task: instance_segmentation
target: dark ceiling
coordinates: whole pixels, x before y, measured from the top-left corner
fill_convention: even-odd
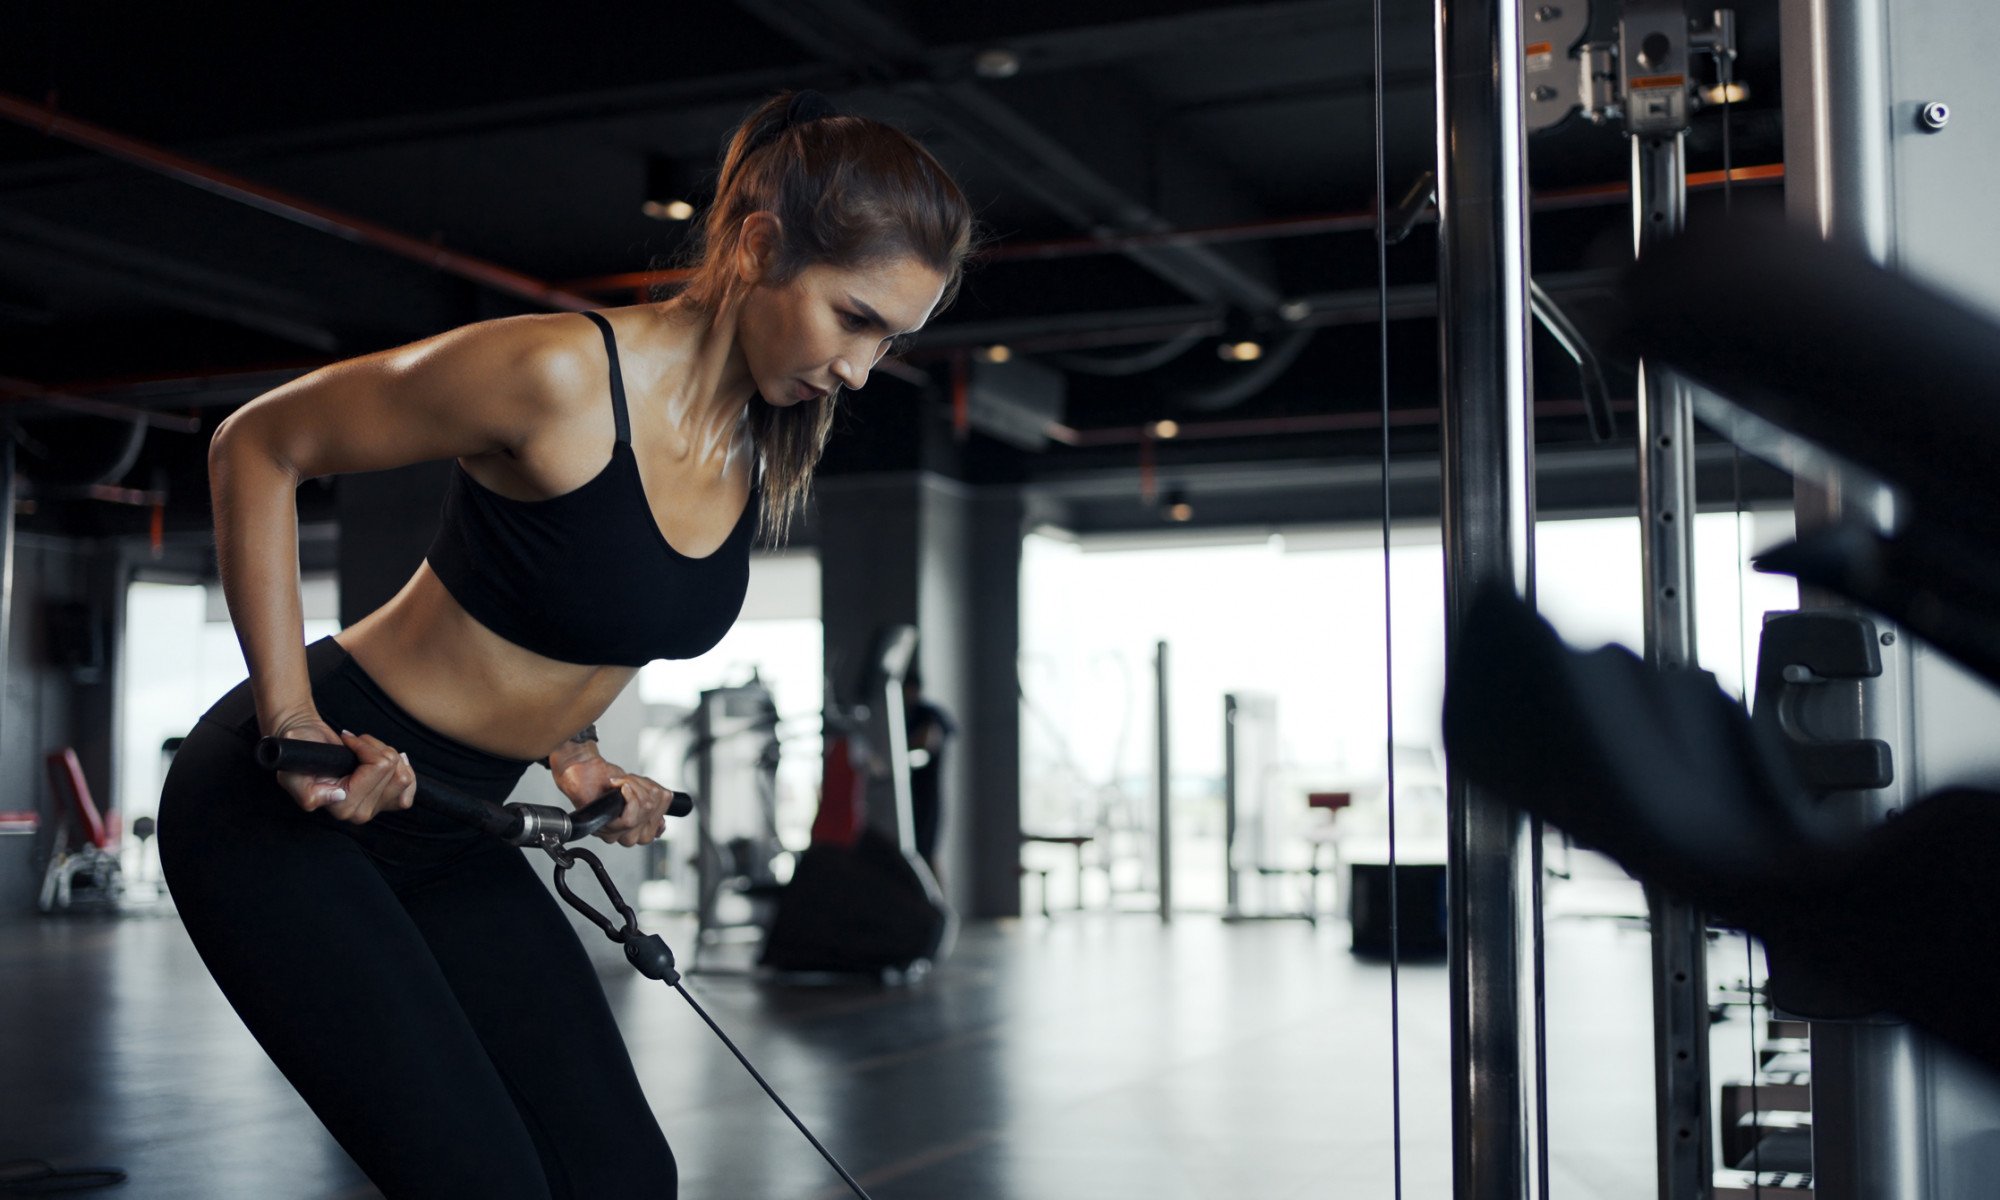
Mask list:
[[[974,481],[1131,478],[1135,496],[1142,454],[1161,472],[1361,458],[1377,453],[1370,6],[1350,0],[1288,2],[792,0],[558,6],[514,0],[418,5],[111,4],[102,0],[20,0],[0,8],[0,100],[17,102],[0,132],[0,391],[12,401],[33,502],[24,526],[89,534],[143,527],[162,492],[171,528],[206,524],[205,437],[231,407],[305,368],[479,319],[551,306],[521,294],[547,284],[609,307],[643,295],[622,277],[669,261],[682,228],[640,213],[650,157],[711,168],[722,136],[757,100],[782,87],[817,86],[845,109],[898,122],[931,145],[973,196],[991,243],[955,307],[918,342],[898,373],[861,393],[826,465],[833,473],[927,463]],[[1630,251],[1625,138],[1575,118],[1530,140],[1534,273],[1588,332],[1592,298]],[[951,427],[955,357],[998,341],[1063,381],[1062,438],[1034,450]],[[1435,240],[1422,225],[1389,255],[1396,300],[1389,353],[1398,450],[1419,457],[1436,447]],[[1388,0],[1386,22],[1386,173],[1392,200],[1434,162],[1431,5]],[[1737,15],[1748,98],[1730,113],[1736,166],[1780,162],[1775,14],[1747,5]],[[1587,442],[1575,371],[1551,341],[1537,339],[1541,440]],[[402,254],[217,193],[232,178],[407,240]],[[500,268],[528,286],[502,289],[420,260],[425,244]],[[1721,109],[1704,110],[1688,138],[1691,172],[1722,165]],[[1287,363],[1225,363],[1215,351],[1225,333],[1297,350]],[[195,181],[136,164],[113,141],[192,162]],[[74,414],[78,398],[146,409],[154,422]],[[1176,419],[1189,436],[1142,447],[1140,429]],[[977,69],[985,52],[1009,51],[1019,70],[993,78]],[[1735,203],[1774,203],[1778,189],[1739,185]],[[1616,7],[1600,3],[1591,36],[1608,36]],[[1629,376],[1613,368],[1613,395],[1630,395]]]

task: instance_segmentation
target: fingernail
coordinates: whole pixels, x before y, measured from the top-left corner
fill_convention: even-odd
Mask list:
[[[350,737],[357,736],[350,731],[344,729],[339,732],[344,736]]]
[[[409,759],[406,752],[399,752],[399,756],[404,765],[409,765]]]
[[[338,803],[343,801],[347,798],[347,794],[344,789],[339,788],[335,788],[326,793],[327,800],[332,803]]]

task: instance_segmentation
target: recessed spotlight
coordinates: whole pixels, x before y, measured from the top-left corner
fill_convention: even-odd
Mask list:
[[[1750,91],[1745,83],[1733,81],[1727,84],[1719,84],[1703,88],[1701,92],[1702,98],[1709,103],[1714,105],[1743,103],[1750,98]]]
[[[648,156],[641,209],[645,215],[655,220],[679,222],[690,220],[696,213],[696,201],[704,186],[704,178],[700,170],[691,164],[662,154]]]
[[[993,344],[979,349],[976,356],[982,361],[992,363],[1004,363],[1011,360],[1012,354],[1010,347],[1004,344]]]
[[[1193,515],[1192,505],[1184,501],[1168,506],[1167,513],[1169,519],[1176,522],[1187,522],[1191,520]]]
[[[1022,66],[1020,56],[1013,50],[995,47],[982,51],[974,57],[973,64],[975,73],[983,79],[1008,79],[1018,74]]]
[[[1151,428],[1152,436],[1164,440],[1176,438],[1180,431],[1180,427],[1176,421],[1169,419],[1164,419],[1154,423]]]
[[[670,221],[687,221],[695,214],[694,206],[686,200],[677,198],[664,201],[648,200],[642,204],[642,212],[647,216],[657,220]]]
[[[1263,356],[1263,346],[1259,342],[1247,340],[1232,342],[1225,342],[1218,346],[1217,353],[1224,361],[1241,362],[1255,361]]]

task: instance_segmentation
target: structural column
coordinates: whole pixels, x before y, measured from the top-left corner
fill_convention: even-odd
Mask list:
[[[1019,915],[1019,699],[1015,672],[1019,641],[1019,564],[1023,505],[1013,490],[979,491],[936,473],[920,470],[824,478],[815,485],[826,672],[835,699],[881,707],[879,699],[855,695],[877,632],[887,625],[915,625],[925,694],[953,714],[960,732],[946,756],[938,875],[952,907],[969,916]],[[870,823],[894,838],[895,801],[887,779],[873,779],[868,798]],[[876,712],[869,740],[880,747],[889,732]]]
[[[1437,5],[1438,92],[1439,320],[1441,341],[1444,529],[1448,639],[1456,639],[1469,603],[1484,585],[1524,588],[1531,532],[1528,493],[1532,455],[1529,368],[1521,12],[1518,0],[1455,0]],[[1454,1191],[1459,1200],[1522,1200],[1533,1184],[1532,1025],[1529,1007],[1524,819],[1453,770],[1447,778],[1449,813],[1448,884]]]

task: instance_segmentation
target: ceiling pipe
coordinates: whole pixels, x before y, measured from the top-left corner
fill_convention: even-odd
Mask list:
[[[291,194],[253,182],[214,167],[61,113],[54,105],[37,104],[0,91],[0,118],[184,183],[210,193],[357,244],[369,246],[544,307],[575,311],[596,308],[598,301],[473,256],[451,250]]]
[[[1082,448],[1136,445],[1167,441],[1173,442],[1369,431],[1382,427],[1382,414],[1375,408],[1351,412],[1197,422],[1176,422],[1174,434],[1170,438],[1159,433],[1159,421],[1137,426],[1110,427],[1084,430],[1051,422],[1046,431],[1052,440],[1066,446]],[[1437,406],[1391,409],[1388,424],[1393,427],[1437,426],[1440,416]],[[1590,411],[1586,400],[1538,400],[1533,407],[1536,418],[1587,416]],[[1634,400],[1611,400],[1610,407],[1617,411],[1632,411]]]
[[[1372,232],[1375,220],[1373,208],[1248,221],[1157,232],[1081,236],[994,244],[979,253],[980,262],[1041,261],[1111,254],[1146,247],[1214,244],[1353,232]],[[1532,211],[1560,211],[1628,203],[1630,181],[1541,190],[1533,195]],[[689,272],[678,269],[630,272],[570,280],[560,286],[585,293],[633,291],[643,298],[654,286],[679,284]],[[1733,184],[1757,184],[1781,182],[1785,167],[1780,163],[1733,168],[1728,177]],[[1721,187],[1724,173],[1720,170],[1690,174],[1687,185],[1692,191]],[[1420,213],[1411,224],[1436,223],[1435,209]]]
[[[199,432],[201,425],[198,418],[180,416],[52,390],[31,381],[0,376],[0,408],[47,408],[113,419],[141,421],[150,427],[185,433]]]

